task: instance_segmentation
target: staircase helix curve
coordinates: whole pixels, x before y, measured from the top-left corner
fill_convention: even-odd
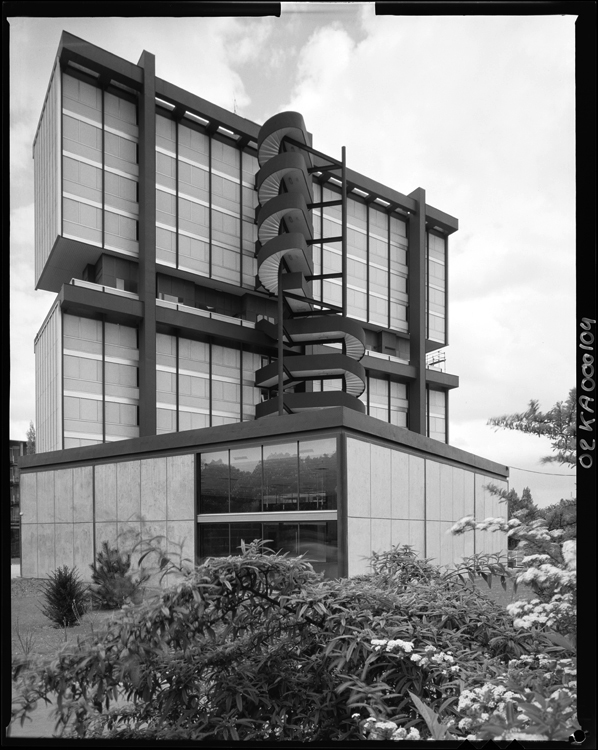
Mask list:
[[[365,332],[359,324],[322,302],[311,298],[313,227],[311,213],[313,197],[311,172],[314,168],[310,138],[302,116],[296,112],[282,112],[269,119],[261,128],[258,138],[258,160],[260,168],[256,176],[259,206],[255,213],[258,232],[256,251],[258,271],[258,285],[273,295],[282,295],[287,314],[276,324],[261,319],[255,326],[275,341],[282,339],[282,368],[277,360],[255,372],[255,386],[269,391],[271,397],[256,407],[256,418],[279,414],[282,405],[285,413],[293,413],[342,406],[364,413],[366,408],[359,398],[365,390],[366,372],[360,362],[365,352]],[[310,381],[341,379],[343,390],[311,391]],[[283,394],[282,401],[278,398],[280,388]]]

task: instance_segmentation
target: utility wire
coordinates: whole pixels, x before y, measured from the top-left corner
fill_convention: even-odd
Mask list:
[[[575,475],[546,472],[542,472],[524,469],[517,467],[510,466],[507,468],[523,471],[525,472],[539,474],[553,476],[563,476],[573,478],[575,478]]]

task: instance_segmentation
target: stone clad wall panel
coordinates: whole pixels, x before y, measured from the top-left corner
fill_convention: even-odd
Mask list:
[[[73,497],[73,469],[63,469],[55,472],[55,515],[54,519],[56,523],[72,523],[74,518]]]

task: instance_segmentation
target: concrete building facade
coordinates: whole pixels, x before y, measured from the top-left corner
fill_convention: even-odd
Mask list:
[[[448,398],[459,379],[425,362],[447,344],[448,242],[458,220],[427,204],[423,188],[405,195],[348,169],[344,148],[339,159],[317,151],[300,113],[283,112],[259,126],[156,77],[154,56],[144,51],[137,66],[64,32],[34,142],[36,286],[58,295],[36,338],[37,456],[22,459],[23,575],[45,576],[58,565],[75,565],[84,573],[103,541],[159,537],[183,549],[188,560],[235,552],[241,539],[268,538],[276,548],[307,555],[328,575],[349,575],[365,570],[370,552],[406,542],[444,565],[474,551],[498,551],[507,545],[498,534],[454,539],[443,532],[462,515],[500,515],[497,502],[485,486],[506,484],[507,468],[448,446]]]

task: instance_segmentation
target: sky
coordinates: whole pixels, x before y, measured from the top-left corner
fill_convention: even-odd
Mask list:
[[[575,16],[436,16],[376,17],[373,3],[283,3],[280,18],[10,18],[10,376],[10,439],[23,439],[35,412],[34,339],[56,295],[34,289],[32,142],[63,29],[136,64],[143,50],[156,54],[156,75],[259,124],[281,110],[301,111],[316,149],[340,158],[341,146],[346,146],[348,167],[405,194],[423,186],[427,203],[459,219],[459,229],[449,242],[449,345],[446,350],[446,371],[460,376],[460,387],[450,393],[449,442],[456,447],[511,467],[510,486],[519,493],[527,486],[540,507],[575,495],[575,472],[562,465],[539,463],[550,451],[549,441],[520,433],[494,429],[487,424],[488,418],[525,410],[532,398],[545,410],[566,399],[575,382]]]

